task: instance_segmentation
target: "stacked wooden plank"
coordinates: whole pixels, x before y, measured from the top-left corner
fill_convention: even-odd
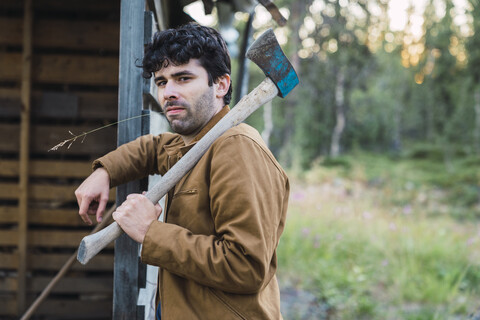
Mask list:
[[[36,0],[31,2],[31,30],[25,30],[26,9],[24,0],[1,0],[0,5],[0,319],[16,319],[35,299],[77,248],[80,241],[91,229],[79,219],[74,190],[90,172],[91,161],[116,147],[116,126],[111,126],[66,144],[56,150],[48,150],[63,141],[115,122],[117,118],[118,87],[119,1],[114,0],[104,1],[90,0],[72,1]],[[113,280],[113,250],[111,246],[85,266],[76,263],[63,279],[56,285],[48,299],[43,303],[35,314],[34,319],[111,319]],[[32,55],[25,55],[30,40]],[[21,138],[20,132],[28,132],[28,140]],[[31,73],[25,72],[25,67],[30,63]],[[27,150],[27,157],[21,156],[21,149]],[[112,192],[110,205],[114,202],[114,192]],[[25,95],[30,99],[26,104]]]

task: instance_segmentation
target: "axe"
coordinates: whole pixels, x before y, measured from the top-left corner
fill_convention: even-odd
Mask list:
[[[144,195],[155,204],[194,166],[215,140],[230,128],[235,126],[243,121],[258,108],[271,100],[276,96],[285,97],[299,82],[296,72],[284,54],[271,29],[269,29],[253,42],[247,52],[246,56],[260,67],[264,72],[267,78],[257,86],[254,90],[244,97],[201,139],[166,173],[154,187]],[[114,222],[99,232],[84,237],[79,246],[77,258],[80,263],[85,264],[101,250],[123,233],[118,223]]]

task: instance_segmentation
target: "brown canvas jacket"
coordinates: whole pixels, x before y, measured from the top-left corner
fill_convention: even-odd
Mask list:
[[[159,282],[159,292],[163,319],[281,319],[279,290],[276,277],[276,248],[285,223],[289,189],[288,178],[267,147],[256,130],[245,124],[239,124],[218,138],[190,172],[169,192],[163,223],[156,221],[151,224],[144,240],[141,255],[143,262],[160,267]],[[176,134],[167,133],[157,136],[147,135],[121,147],[96,161],[94,167],[103,166],[110,173],[111,187],[152,174],[165,174],[194,144],[185,146],[181,137]],[[230,110],[226,107],[211,120],[193,142],[197,141]]]

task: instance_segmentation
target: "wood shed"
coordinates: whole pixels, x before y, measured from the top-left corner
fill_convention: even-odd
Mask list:
[[[159,116],[153,80],[143,80],[138,62],[143,56],[143,48],[155,31],[185,23],[193,19],[181,9],[195,0],[170,1],[164,0],[1,0],[0,5],[0,319],[150,319],[155,311],[156,270],[141,263],[138,256],[139,245],[124,234],[85,265],[76,262],[76,251],[82,238],[90,233],[93,227],[85,225],[79,217],[74,191],[90,173],[93,160],[120,145],[146,133],[159,133],[168,129],[165,120]],[[135,181],[111,190],[108,208],[120,204],[128,193],[146,190],[160,177],[151,177],[142,181]],[[251,35],[252,11],[244,34],[238,62],[239,70],[237,100],[245,93],[248,83],[244,54]],[[233,6],[236,1],[222,1],[231,16],[238,9]],[[206,12],[211,12],[214,1],[202,0]],[[254,0],[246,0],[250,9]]]
[[[100,132],[83,137],[54,151],[48,151],[54,146],[71,137],[117,121],[118,107],[120,2],[116,0],[93,0],[71,1],[41,0],[30,1],[2,0],[0,4],[0,319],[17,319],[34,300],[75,251],[80,241],[92,229],[80,221],[73,191],[90,172],[91,160],[115,148],[117,131],[115,126],[105,128]],[[113,277],[113,245],[87,265],[74,264],[35,313],[35,319],[109,319],[112,313]],[[112,205],[116,195],[111,192]]]

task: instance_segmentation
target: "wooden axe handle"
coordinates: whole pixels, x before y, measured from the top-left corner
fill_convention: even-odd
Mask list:
[[[261,106],[272,99],[278,94],[278,90],[276,86],[270,78],[266,78],[263,82],[258,85],[254,90],[240,100],[235,107],[222,118],[203,138],[198,141],[192,149],[188,152],[161,178],[159,182],[148,191],[145,196],[155,204],[195,165],[216,139],[229,129],[241,123],[250,115]],[[123,231],[115,221],[109,226],[98,232],[87,236],[83,238],[79,246],[77,258],[80,263],[85,264],[100,251],[110,243],[121,235]]]

